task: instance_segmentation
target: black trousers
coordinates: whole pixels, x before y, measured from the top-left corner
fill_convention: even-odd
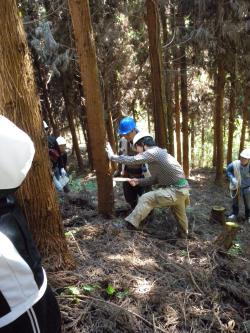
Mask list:
[[[61,333],[61,319],[59,307],[55,297],[49,286],[48,286],[46,291],[43,297],[32,307],[21,316],[13,322],[6,326],[0,329],[0,333]]]
[[[135,208],[135,205],[136,207],[138,201],[138,197],[142,195],[145,191],[145,188],[138,186],[131,186],[128,182],[124,182],[123,185],[123,189],[124,195],[126,202],[130,204],[131,208]]]

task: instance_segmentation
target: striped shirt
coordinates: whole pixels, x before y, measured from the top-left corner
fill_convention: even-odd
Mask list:
[[[178,162],[174,157],[167,153],[167,150],[156,146],[149,148],[145,151],[134,156],[118,156],[116,155],[112,157],[112,161],[125,164],[132,165],[139,165],[144,163],[148,163],[149,170],[151,175],[151,177],[139,179],[139,185],[145,186],[150,185],[158,184],[160,188],[160,186],[167,186],[174,185],[180,180],[185,178],[184,172],[181,166]]]

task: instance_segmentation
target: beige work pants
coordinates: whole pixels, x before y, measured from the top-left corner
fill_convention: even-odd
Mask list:
[[[140,223],[154,208],[159,207],[170,207],[176,218],[182,231],[188,234],[188,221],[186,213],[186,207],[189,203],[189,190],[185,188],[183,189],[177,189],[173,187],[168,187],[166,188],[160,188],[156,190],[148,192],[142,195],[139,199],[137,205],[130,215],[125,218],[126,222],[127,221],[137,228],[139,227]]]

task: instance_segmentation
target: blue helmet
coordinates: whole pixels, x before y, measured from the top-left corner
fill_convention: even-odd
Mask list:
[[[135,129],[136,128],[136,124],[133,118],[129,117],[126,117],[122,119],[119,124],[118,134],[121,135],[125,135],[129,133]]]

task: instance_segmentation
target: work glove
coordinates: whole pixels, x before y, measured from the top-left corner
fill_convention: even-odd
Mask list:
[[[63,187],[59,181],[55,176],[54,174],[53,179],[53,181],[57,191],[60,192],[64,191],[63,190]]]
[[[235,187],[237,187],[238,183],[237,179],[234,177],[232,177],[231,180],[231,184]]]
[[[111,146],[109,142],[106,144],[106,145],[105,149],[109,159],[109,160],[113,159],[111,158],[115,156],[115,155]]]
[[[65,177],[67,174],[66,170],[63,168],[61,168],[60,172],[62,177]]]

